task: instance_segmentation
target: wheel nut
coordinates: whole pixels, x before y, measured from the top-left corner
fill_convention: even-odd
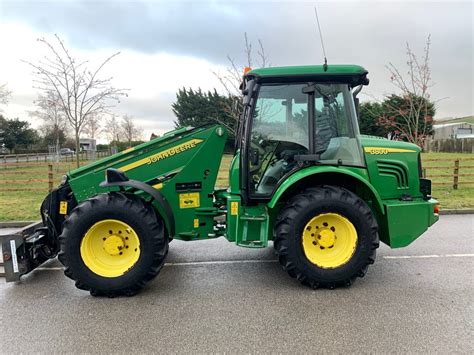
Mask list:
[[[317,245],[317,242],[315,241],[312,242],[313,245]]]

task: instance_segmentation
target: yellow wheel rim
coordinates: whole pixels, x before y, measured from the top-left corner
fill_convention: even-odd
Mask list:
[[[326,213],[314,217],[305,226],[302,236],[302,242],[303,250],[307,259],[312,263],[321,268],[328,269],[333,269],[341,266],[348,262],[354,254],[357,244],[358,239],[356,230],[353,224],[346,218],[338,214],[332,213]]]
[[[140,242],[137,234],[129,225],[121,221],[112,219],[107,219],[96,223],[90,227],[84,236],[81,242],[80,251],[82,259],[86,266],[93,272],[98,275],[111,278],[120,276],[124,274],[135,265],[139,258],[140,254]]]

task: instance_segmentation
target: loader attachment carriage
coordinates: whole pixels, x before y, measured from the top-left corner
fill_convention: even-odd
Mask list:
[[[368,82],[366,69],[353,65],[331,65],[270,68],[253,70],[245,74],[243,85],[243,113],[238,125],[237,144],[230,168],[228,189],[216,189],[215,184],[228,133],[222,125],[178,129],[151,141],[73,171],[65,176],[60,186],[47,196],[41,207],[42,222],[3,241],[7,278],[11,282],[57,254],[65,267],[65,274],[75,281],[77,287],[89,291],[94,295],[133,295],[157,275],[163,266],[171,239],[190,241],[224,237],[242,247],[262,248],[272,241],[280,263],[289,274],[308,286],[332,288],[351,284],[356,277],[362,277],[374,260],[379,240],[392,247],[402,247],[411,243],[438,219],[437,201],[431,198],[431,183],[420,175],[420,149],[412,144],[359,135],[355,95]]]

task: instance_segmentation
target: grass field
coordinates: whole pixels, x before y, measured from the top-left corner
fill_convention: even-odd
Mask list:
[[[21,167],[15,168],[11,167],[7,168],[0,166],[0,221],[19,220],[39,220],[39,207],[47,192],[48,182],[38,182],[34,180],[48,180],[48,168],[46,163],[22,163]],[[462,185],[463,179],[461,176],[459,190],[453,190],[452,186],[433,186],[433,196],[440,200],[443,209],[459,208],[474,208],[474,184],[469,185]],[[463,169],[463,165],[474,166],[474,161],[468,161],[464,165],[462,159],[472,158],[473,154],[445,153],[424,153],[423,158],[423,166],[427,168],[427,177],[440,174],[445,175],[452,174],[454,160],[461,158],[461,173],[469,173],[474,174],[474,169]],[[226,155],[222,160],[216,186],[226,188],[228,180],[228,173],[232,156]],[[74,163],[63,163],[54,167],[54,184],[58,184],[62,175],[66,172],[74,168]],[[432,178],[433,182],[450,182],[453,178],[445,177]],[[16,191],[20,189],[31,189],[31,191]],[[474,176],[464,179],[474,181]],[[434,169],[428,168],[434,166],[441,167]]]
[[[446,186],[433,185],[432,192],[433,196],[440,201],[442,209],[461,209],[474,208],[474,183],[465,186],[462,182],[469,181],[474,182],[474,168],[463,168],[466,166],[474,166],[474,160],[465,160],[474,158],[474,154],[462,153],[422,153],[422,157],[423,167],[426,168],[426,177],[432,180],[433,184],[440,183],[451,184]],[[453,178],[445,176],[439,177],[434,177],[437,175],[453,175],[454,160],[460,159],[460,174],[473,174],[469,177],[459,177],[460,186],[455,191],[452,187]],[[429,169],[436,166],[441,168]]]

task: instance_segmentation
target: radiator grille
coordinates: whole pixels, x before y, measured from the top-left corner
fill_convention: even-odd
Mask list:
[[[408,174],[405,166],[401,164],[396,162],[382,161],[378,161],[377,164],[379,175],[384,176],[391,176],[396,178],[398,189],[404,189],[408,188]]]

